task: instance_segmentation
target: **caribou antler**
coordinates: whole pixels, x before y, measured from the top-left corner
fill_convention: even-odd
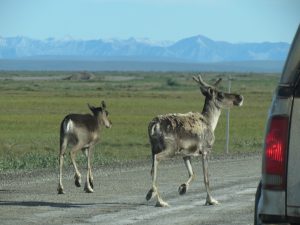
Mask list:
[[[200,86],[200,87],[207,88],[212,86],[203,81],[202,76],[201,78],[201,74],[199,74],[198,77],[194,76],[193,77],[194,81],[198,83]]]
[[[211,87],[212,87],[212,85],[210,85],[203,81],[203,80],[200,74],[197,76],[199,77],[193,76],[193,80],[199,84],[201,86],[206,88]],[[214,84],[213,86],[215,87],[218,87],[219,84],[222,80],[222,78],[219,78]]]
[[[215,87],[219,87],[218,86],[222,80],[222,78],[219,78],[214,84]]]
[[[203,80],[201,76],[202,75],[198,75],[198,77],[194,76],[193,77],[194,81],[198,83],[199,85],[204,86],[208,86]]]

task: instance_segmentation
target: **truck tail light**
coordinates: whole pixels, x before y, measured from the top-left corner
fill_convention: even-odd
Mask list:
[[[286,185],[286,157],[288,136],[289,122],[289,118],[286,116],[279,115],[272,117],[270,123],[267,135],[265,141],[265,146],[263,172],[264,176],[263,177],[263,189],[281,190],[285,189]]]

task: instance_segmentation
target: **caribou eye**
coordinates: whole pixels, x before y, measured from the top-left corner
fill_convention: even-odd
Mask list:
[[[219,92],[217,96],[218,96],[219,99],[224,99],[225,96],[224,95],[222,92]]]

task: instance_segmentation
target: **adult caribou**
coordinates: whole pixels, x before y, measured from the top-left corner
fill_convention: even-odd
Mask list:
[[[87,175],[84,190],[88,193],[94,192],[93,187],[93,178],[90,161],[92,153],[92,149],[99,140],[100,138],[100,128],[102,124],[107,128],[111,128],[111,122],[108,117],[108,112],[106,109],[106,105],[103,100],[100,107],[95,107],[88,105],[89,109],[91,110],[92,114],[70,114],[65,117],[61,123],[60,132],[60,140],[59,177],[59,182],[57,190],[59,195],[64,193],[62,182],[62,173],[64,157],[66,149],[69,144],[73,146],[70,152],[72,162],[75,169],[75,174],[74,178],[76,187],[81,187],[81,175],[78,169],[75,161],[76,153],[80,150],[87,155]]]
[[[192,156],[202,156],[202,161],[204,181],[207,194],[205,205],[213,205],[218,204],[218,201],[213,198],[210,193],[208,174],[208,155],[211,150],[215,140],[214,131],[217,125],[221,113],[221,109],[233,106],[241,106],[243,102],[243,96],[237,94],[225,93],[217,89],[220,82],[221,78],[216,81],[214,85],[210,85],[203,81],[201,74],[197,77],[193,77],[199,86],[202,93],[205,97],[205,101],[202,113],[197,112],[195,113],[191,112],[184,114],[172,114],[160,115],[154,118],[149,124],[148,129],[148,133],[152,150],[152,167],[151,171],[152,181],[152,187],[146,195],[146,199],[149,200],[156,196],[157,200],[156,206],[163,207],[169,205],[160,196],[156,182],[157,178],[157,172],[158,164],[161,160],[175,156],[177,154],[181,154],[182,156],[190,178],[178,188],[179,194],[185,194],[190,184],[195,177],[190,161]]]

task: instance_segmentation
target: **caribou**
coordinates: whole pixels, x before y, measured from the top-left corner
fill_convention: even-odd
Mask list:
[[[194,179],[195,175],[192,168],[191,161],[191,157],[196,156],[201,156],[202,160],[204,183],[207,195],[205,205],[214,205],[220,203],[211,196],[209,184],[208,161],[208,156],[212,149],[215,140],[214,131],[217,125],[221,113],[221,109],[228,108],[235,106],[242,106],[243,102],[243,96],[237,94],[227,93],[218,90],[218,86],[221,81],[221,78],[216,81],[212,86],[203,81],[203,80],[200,74],[198,77],[194,76],[193,79],[199,85],[201,93],[204,95],[205,99],[204,106],[202,112],[191,112],[183,114],[178,113],[162,115],[157,116],[150,121],[148,128],[148,132],[152,153],[152,166],[151,170],[152,182],[152,186],[146,196],[146,200],[149,200],[155,197],[157,201],[156,206],[161,207],[169,206],[168,203],[163,200],[159,193],[157,183],[157,174],[159,161],[179,155],[182,156],[189,175],[188,181],[180,185],[178,191],[181,196],[186,193],[191,183]]]
[[[64,190],[62,182],[62,173],[65,151],[70,144],[72,147],[70,151],[71,160],[75,170],[75,174],[74,178],[76,187],[81,187],[81,175],[79,171],[75,161],[77,152],[80,150],[86,155],[87,159],[87,175],[84,190],[88,193],[94,192],[93,178],[91,164],[91,158],[93,147],[99,142],[100,136],[100,129],[103,124],[107,128],[111,128],[112,124],[108,117],[108,112],[106,109],[106,105],[104,101],[102,101],[100,107],[96,107],[88,105],[89,109],[91,110],[92,114],[69,114],[62,120],[60,128],[60,141],[59,164],[59,182],[57,190],[59,194],[64,194]]]

